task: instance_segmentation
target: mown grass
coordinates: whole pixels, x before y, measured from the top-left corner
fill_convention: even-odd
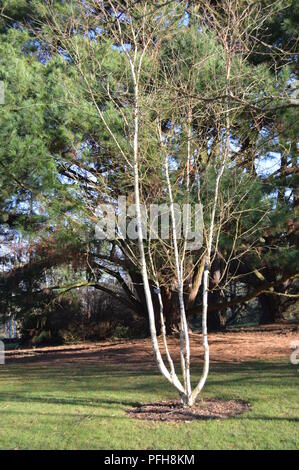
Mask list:
[[[23,364],[0,366],[0,449],[7,449],[167,449],[298,449],[298,373],[296,367],[286,362],[261,362],[229,365],[225,364],[213,365],[203,396],[242,399],[250,402],[253,409],[240,416],[224,420],[199,421],[179,424],[135,420],[126,416],[125,410],[137,401],[152,401],[176,397],[175,393],[156,371],[135,372],[124,367],[70,366],[61,367]],[[200,374],[197,370],[194,379]]]

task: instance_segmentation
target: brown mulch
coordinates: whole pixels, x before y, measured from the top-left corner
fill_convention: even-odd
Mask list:
[[[6,363],[25,363],[64,366],[69,365],[83,365],[92,364],[100,366],[109,364],[116,366],[120,364],[129,368],[142,369],[155,367],[155,363],[150,338],[142,340],[125,340],[103,341],[94,343],[88,342],[72,345],[31,349],[20,349],[13,351],[6,351],[5,355]],[[247,330],[230,330],[226,332],[209,334],[210,353],[211,361],[215,363],[220,362],[238,363],[250,361],[269,360],[283,358],[288,359],[292,351],[291,346],[295,341],[299,342],[298,325],[270,325],[254,331]],[[201,363],[203,358],[202,339],[201,334],[190,334],[192,364]],[[175,361],[179,361],[179,339],[173,336],[169,341],[169,350]],[[163,345],[160,337],[161,351],[163,351]]]
[[[137,404],[131,409],[126,410],[128,415],[132,418],[152,421],[189,422],[193,420],[224,419],[238,415],[251,409],[250,404],[244,401],[238,400],[224,400],[212,398],[204,398],[206,399],[201,399],[191,408],[181,406],[183,405],[178,401],[165,401],[149,403]]]

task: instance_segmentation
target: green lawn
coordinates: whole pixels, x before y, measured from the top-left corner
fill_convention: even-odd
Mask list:
[[[175,397],[173,390],[155,371],[147,371],[145,375],[122,367],[70,366],[62,367],[23,364],[0,366],[0,449],[174,449],[294,449],[299,447],[298,414],[298,373],[296,367],[286,362],[262,362],[233,365],[214,364],[203,396],[245,399],[251,403],[253,409],[241,416],[225,420],[198,421],[183,424],[147,422],[128,418],[124,411],[135,401],[150,401]]]

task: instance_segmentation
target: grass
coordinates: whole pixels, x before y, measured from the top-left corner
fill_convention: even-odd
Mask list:
[[[210,397],[244,399],[251,403],[252,409],[241,416],[223,420],[199,421],[181,424],[138,421],[126,416],[125,410],[136,401],[151,401],[176,397],[175,393],[156,371],[135,372],[124,367],[71,366],[61,367],[23,364],[0,366],[0,449],[7,449],[171,449],[298,449],[298,373],[296,367],[286,362],[260,362],[228,365],[224,364],[213,365],[203,396]]]

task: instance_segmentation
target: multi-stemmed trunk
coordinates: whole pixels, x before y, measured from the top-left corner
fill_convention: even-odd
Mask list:
[[[140,110],[140,96],[139,91],[141,74],[144,56],[150,44],[154,41],[155,33],[149,36],[145,41],[141,50],[138,37],[139,32],[135,31],[133,26],[130,22],[132,37],[131,49],[127,48],[123,37],[120,16],[111,2],[118,31],[118,40],[127,59],[130,69],[133,88],[133,111],[134,115],[133,124],[133,162],[128,161],[119,144],[118,147],[133,171],[134,187],[134,197],[136,216],[138,251],[138,263],[141,271],[144,294],[148,317],[153,350],[158,367],[162,375],[179,391],[184,406],[192,406],[206,382],[209,370],[209,350],[207,328],[209,277],[209,271],[211,262],[212,246],[220,180],[222,176],[229,146],[228,86],[230,70],[230,56],[227,64],[226,85],[227,106],[226,113],[226,136],[223,154],[219,155],[220,165],[216,173],[216,185],[209,226],[205,238],[206,243],[205,252],[205,263],[202,275],[203,280],[202,331],[202,341],[204,353],[204,363],[202,375],[196,387],[192,391],[190,372],[190,343],[184,296],[184,268],[187,245],[187,239],[188,221],[184,240],[183,248],[179,250],[176,232],[176,222],[173,197],[168,165],[169,153],[168,148],[164,149],[164,169],[166,180],[166,189],[170,203],[170,214],[172,229],[172,250],[174,257],[174,270],[176,281],[178,300],[180,338],[180,353],[183,383],[178,378],[167,344],[163,299],[159,283],[150,254],[146,254],[144,240],[140,182],[141,160],[139,140]],[[187,146],[186,173],[186,194],[188,207],[190,191],[190,176],[192,127],[192,106],[191,101],[188,105],[186,118],[188,139]],[[152,281],[156,283],[162,336],[168,367],[166,366],[161,353],[157,336],[155,309],[152,294]],[[164,147],[160,124],[158,124],[161,148]],[[154,279],[149,280],[149,262],[152,266],[151,275]],[[96,106],[101,118],[107,126],[101,110]],[[110,128],[109,132],[112,136],[114,141],[118,142]],[[114,30],[112,34],[117,34]]]
[[[167,150],[165,153],[164,166],[168,194],[170,202],[170,212],[172,227],[172,238],[177,285],[180,320],[180,351],[183,385],[179,380],[167,346],[166,332],[162,298],[157,278],[156,280],[160,309],[161,331],[169,369],[165,366],[159,347],[155,322],[155,314],[148,274],[148,270],[143,238],[142,216],[140,199],[139,152],[139,80],[143,55],[137,60],[137,46],[132,57],[123,44],[123,50],[127,57],[130,65],[134,89],[134,140],[133,144],[134,156],[133,162],[134,184],[134,195],[136,212],[139,255],[144,291],[148,314],[153,349],[158,367],[163,376],[178,390],[185,406],[193,406],[207,379],[209,370],[209,350],[207,328],[209,277],[209,268],[211,260],[211,254],[215,219],[220,180],[224,169],[224,158],[221,164],[216,179],[216,186],[207,243],[203,276],[202,336],[202,341],[204,353],[204,363],[202,375],[196,387],[192,392],[190,372],[190,343],[184,299],[184,259],[186,248],[186,243],[180,259],[176,233],[176,223],[171,183],[169,174]],[[188,135],[187,178],[187,194],[189,190],[189,167],[190,159],[191,123],[190,121]],[[228,128],[229,124],[227,121],[227,131],[225,147],[225,154],[229,146]],[[159,141],[162,145],[162,137]]]

